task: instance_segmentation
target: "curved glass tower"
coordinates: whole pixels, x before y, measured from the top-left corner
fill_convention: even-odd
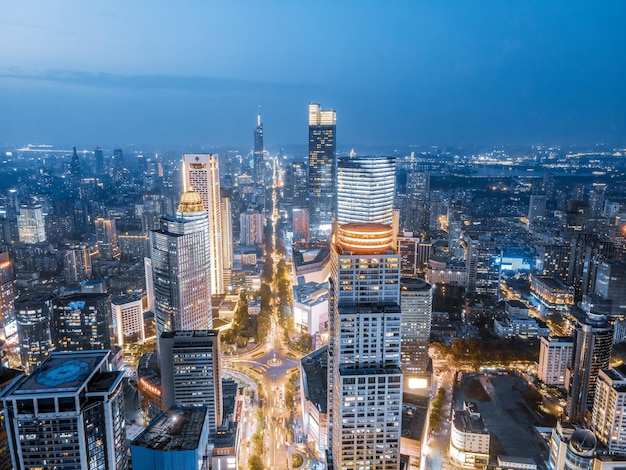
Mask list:
[[[395,188],[395,157],[388,157],[355,156],[338,158],[337,212],[337,220],[339,225],[356,222],[365,223],[379,223],[391,225],[393,214],[393,204]]]

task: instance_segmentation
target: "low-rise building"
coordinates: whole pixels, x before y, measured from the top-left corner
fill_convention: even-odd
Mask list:
[[[328,318],[328,283],[320,283],[310,282],[303,285],[297,285],[293,287],[293,313],[294,325],[300,332],[308,334],[312,336],[327,330]]]
[[[323,455],[328,449],[328,419],[327,402],[328,346],[325,346],[302,358],[300,366],[302,386],[300,390],[303,422],[303,431],[309,442],[315,446],[318,453]]]
[[[455,410],[453,416],[450,441],[449,454],[454,463],[462,467],[469,468],[486,468],[489,461],[489,457],[490,435],[485,426],[485,424],[477,409],[476,404],[471,402],[465,402],[462,410]]]

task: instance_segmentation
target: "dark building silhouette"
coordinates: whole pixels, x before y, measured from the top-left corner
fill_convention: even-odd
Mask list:
[[[110,318],[111,306],[110,295],[98,293],[78,293],[56,298],[52,301],[51,327],[51,336],[56,350],[61,351],[104,350],[111,348],[111,323]]]

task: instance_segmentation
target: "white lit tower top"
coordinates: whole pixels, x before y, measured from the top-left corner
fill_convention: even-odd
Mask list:
[[[183,190],[188,191],[192,190],[198,193],[201,197],[204,208],[207,213],[209,222],[209,243],[211,290],[212,294],[224,294],[223,269],[222,263],[223,239],[219,174],[219,163],[217,154],[183,154]]]

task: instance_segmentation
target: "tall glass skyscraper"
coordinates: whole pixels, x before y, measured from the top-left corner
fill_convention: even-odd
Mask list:
[[[223,258],[222,254],[225,250],[222,245],[227,238],[223,234],[221,210],[221,199],[218,154],[183,154],[183,191],[196,191],[201,197],[203,206],[208,216],[209,230],[209,238],[208,242],[210,263],[210,276],[211,294],[216,295],[225,293],[223,278]]]
[[[209,269],[209,223],[200,195],[193,190],[183,194],[175,217],[168,216],[161,218],[161,229],[150,232],[150,250],[157,338],[165,331],[184,330],[202,330],[212,327]]]
[[[309,164],[308,183],[309,205],[309,218],[312,230],[319,232],[329,232],[334,219],[336,175],[336,113],[332,110],[322,110],[319,104],[311,103],[309,107]]]
[[[389,157],[354,156],[338,158],[337,211],[337,220],[339,225],[354,222],[367,222],[391,225],[393,216],[393,204],[395,188],[395,158]]]

